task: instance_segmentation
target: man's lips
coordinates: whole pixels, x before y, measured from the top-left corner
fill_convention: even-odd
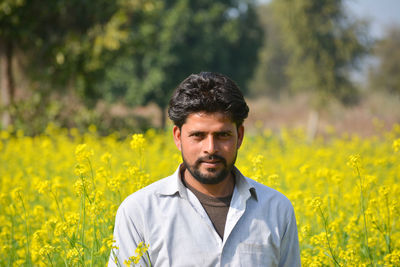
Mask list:
[[[215,167],[220,164],[223,163],[219,160],[213,160],[209,161],[201,161],[201,164],[206,167]]]
[[[213,168],[218,166],[216,165],[225,164],[225,159],[222,157],[217,155],[213,155],[211,156],[206,156],[198,159],[197,164],[200,165],[200,164],[206,167]]]
[[[200,162],[205,163],[219,163],[222,161],[218,160],[203,160]]]

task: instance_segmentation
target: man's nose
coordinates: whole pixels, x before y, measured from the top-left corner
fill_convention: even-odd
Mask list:
[[[214,136],[210,135],[205,139],[204,148],[204,152],[208,154],[215,154],[218,150],[217,145],[218,145],[216,141]]]

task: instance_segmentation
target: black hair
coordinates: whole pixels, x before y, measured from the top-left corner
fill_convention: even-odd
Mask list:
[[[232,80],[222,74],[210,72],[202,72],[198,74],[192,74],[180,83],[179,85],[175,90],[169,102],[168,115],[175,125],[181,128],[190,114],[198,112],[204,112],[209,113],[220,112],[225,113],[238,128],[248,116],[249,109],[239,88]]]

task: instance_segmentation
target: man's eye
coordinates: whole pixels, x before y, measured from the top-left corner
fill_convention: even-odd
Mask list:
[[[230,135],[231,134],[227,133],[223,132],[225,133],[219,133],[218,136],[221,137],[229,137]]]
[[[194,133],[189,136],[197,137],[201,137],[204,135],[201,133]]]

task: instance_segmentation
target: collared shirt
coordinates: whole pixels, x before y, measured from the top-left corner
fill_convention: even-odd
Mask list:
[[[149,245],[148,253],[152,266],[180,266],[184,267],[195,266],[300,266],[300,259],[297,229],[294,211],[290,201],[282,194],[275,190],[243,176],[238,169],[234,167],[235,186],[226,222],[223,240],[218,234],[204,209],[199,201],[192,192],[183,185],[180,176],[180,167],[174,174],[158,181],[134,193],[125,199],[117,211],[114,232],[115,246],[119,248],[112,250],[108,266],[117,266],[116,261],[122,266],[129,257],[134,256],[137,245],[141,242]],[[142,257],[138,266],[150,266],[147,257]]]

